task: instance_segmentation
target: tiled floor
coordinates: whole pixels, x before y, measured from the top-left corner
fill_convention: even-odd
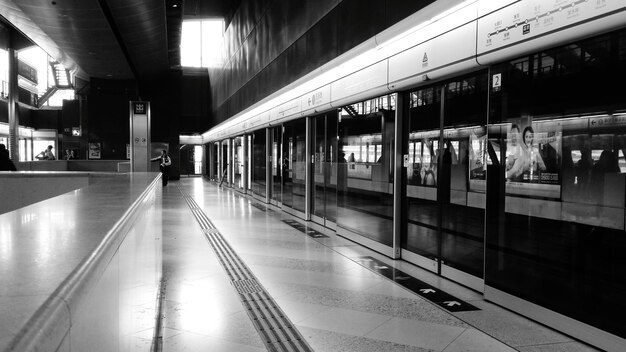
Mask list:
[[[220,188],[200,178],[192,178],[170,183],[163,191],[163,252],[164,295],[163,310],[163,351],[266,351],[266,347],[244,309],[231,283],[212,250],[180,190],[191,196],[282,309],[314,351],[442,351],[446,352],[467,351],[526,351],[541,352],[564,351],[596,351],[591,348],[557,332],[484,301],[479,294],[429,273],[405,262],[391,260],[327,231],[328,238],[313,239],[281,221],[292,217],[280,211],[264,211],[252,206],[248,199],[226,188]],[[477,311],[451,313],[360,265],[357,261],[361,256],[372,256],[482,309]]]

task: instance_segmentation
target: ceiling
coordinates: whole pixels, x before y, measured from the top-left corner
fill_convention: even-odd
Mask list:
[[[183,16],[187,18],[202,17],[230,17],[234,7],[240,1],[216,0],[37,0],[0,0],[0,14],[4,19],[82,79],[96,78],[113,79],[143,79],[167,72],[171,67],[180,67],[180,52],[179,48]]]

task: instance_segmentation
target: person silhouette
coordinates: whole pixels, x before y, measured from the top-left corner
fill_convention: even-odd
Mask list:
[[[155,162],[159,162],[159,167],[162,174],[162,185],[165,186],[168,184],[169,176],[169,172],[171,164],[171,159],[167,152],[167,150],[163,149],[160,156],[151,159],[151,161]]]
[[[14,164],[10,158],[9,153],[4,144],[0,144],[0,171],[17,171],[17,169]]]

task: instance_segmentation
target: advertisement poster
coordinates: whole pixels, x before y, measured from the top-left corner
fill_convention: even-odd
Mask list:
[[[469,138],[470,149],[469,162],[469,176],[470,190],[477,191],[485,191],[486,173],[487,167],[486,163],[487,139],[487,135],[481,129],[479,131],[481,135],[477,135],[475,131],[471,131]]]
[[[408,182],[410,185],[423,186],[437,186],[437,163],[436,152],[438,148],[438,133],[432,134],[433,139],[429,133],[416,133],[411,135],[411,138],[415,138],[418,140],[411,140],[409,146],[409,165],[407,169],[408,175]]]
[[[88,152],[89,159],[100,159],[101,157],[101,144],[99,143],[89,143],[89,154]]]
[[[533,122],[531,118],[522,118],[520,119],[510,120],[511,124],[508,128],[506,142],[506,193],[511,194],[556,198],[560,197],[561,162],[562,152],[562,129],[560,123],[552,121],[545,121]]]

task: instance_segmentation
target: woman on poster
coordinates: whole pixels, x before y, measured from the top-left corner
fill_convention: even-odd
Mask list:
[[[507,179],[515,181],[523,181],[530,182],[534,181],[530,178],[524,181],[523,177],[524,173],[529,173],[533,174],[538,171],[545,171],[546,167],[542,157],[537,149],[533,145],[534,132],[532,126],[527,126],[522,133],[522,144],[518,154],[511,167],[507,172]]]

